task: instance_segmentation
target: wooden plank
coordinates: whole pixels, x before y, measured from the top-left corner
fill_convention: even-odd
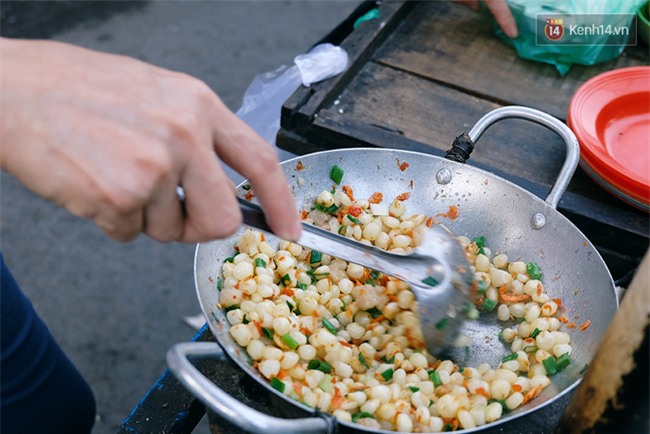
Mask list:
[[[401,20],[414,6],[416,2],[385,1],[378,4],[380,18],[363,23],[341,42],[340,46],[346,50],[349,56],[348,67],[344,72],[333,78],[313,85],[308,88],[300,87],[285,103],[282,108],[281,122],[284,128],[296,130],[301,128],[308,128],[314,116],[323,105],[331,103],[338,93],[353,79],[357,72],[369,59],[385,39],[390,36]]]
[[[498,103],[524,105],[540,109],[561,119],[565,118],[572,95],[584,81],[604,71],[628,66],[647,65],[647,53],[644,60],[625,55],[608,62],[590,66],[574,65],[567,75],[561,78],[552,65],[521,59],[513,48],[508,46],[495,36],[488,20],[464,7],[448,2],[421,2],[406,18],[391,38],[373,57],[374,61],[433,80]],[[643,52],[640,46],[634,53]]]

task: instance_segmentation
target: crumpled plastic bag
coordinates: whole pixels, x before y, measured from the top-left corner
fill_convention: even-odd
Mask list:
[[[262,73],[255,77],[244,94],[242,105],[236,114],[268,142],[275,144],[276,135],[280,127],[281,108],[284,102],[298,89],[300,85],[309,86],[314,83],[333,77],[344,71],[348,63],[348,53],[340,47],[327,43],[318,45],[309,52],[295,57],[293,67],[282,66],[273,71]]]
[[[600,39],[591,36],[588,44],[582,45],[537,45],[536,34],[538,25],[543,27],[545,23],[537,23],[537,14],[635,14],[637,10],[645,0],[612,0],[604,1],[582,0],[544,0],[539,2],[527,0],[508,0],[508,4],[512,12],[518,27],[520,36],[515,39],[511,39],[504,34],[493,19],[495,33],[505,42],[515,48],[520,57],[551,64],[555,66],[560,75],[565,75],[570,69],[573,64],[591,65],[610,60],[620,55],[625,48],[625,45],[604,45],[609,35],[601,35]],[[603,18],[601,24],[614,26],[621,25],[629,26],[633,18],[629,16]]]

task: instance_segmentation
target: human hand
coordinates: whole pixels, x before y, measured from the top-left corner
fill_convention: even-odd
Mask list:
[[[500,27],[507,36],[511,38],[516,38],[518,35],[518,30],[513,16],[505,0],[483,0],[483,2],[494,17]],[[476,12],[480,10],[480,5],[479,0],[454,0],[454,2],[465,5]]]
[[[241,216],[233,187],[214,154],[249,180],[266,214],[269,225],[281,238],[296,239],[300,233],[300,224],[294,198],[277,162],[275,150],[229,110],[203,82],[184,74],[170,71],[127,57],[97,52],[58,42],[0,39],[0,51],[3,68],[0,101],[3,116],[0,134],[0,160],[2,167],[39,195],[64,207],[73,214],[92,219],[108,236],[121,241],[133,239],[141,232],[159,241],[201,242],[230,235],[241,226]],[[177,185],[185,190],[184,206],[177,198]]]

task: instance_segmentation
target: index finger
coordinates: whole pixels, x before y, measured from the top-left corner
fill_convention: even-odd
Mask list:
[[[265,212],[267,221],[275,233],[280,237],[291,240],[295,240],[299,238],[301,231],[301,226],[296,207],[295,198],[278,163],[276,151],[272,145],[265,141],[246,124],[231,112],[223,107],[219,123],[215,129],[214,136],[214,146],[217,153],[224,162],[248,179]]]
[[[509,38],[516,38],[518,35],[518,31],[516,23],[512,14],[505,0],[485,0],[485,4],[494,17],[500,27]]]

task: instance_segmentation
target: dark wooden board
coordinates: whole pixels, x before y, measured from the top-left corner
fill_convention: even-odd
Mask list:
[[[375,53],[373,60],[392,67],[481,96],[486,99],[504,104],[524,105],[540,109],[561,119],[565,119],[571,97],[580,85],[593,76],[612,69],[649,64],[647,50],[638,47],[613,60],[592,66],[574,65],[564,77],[560,76],[554,66],[520,58],[514,48],[508,46],[494,35],[491,25],[485,17],[472,13],[462,6],[444,2],[422,2],[407,16],[388,43]]]

